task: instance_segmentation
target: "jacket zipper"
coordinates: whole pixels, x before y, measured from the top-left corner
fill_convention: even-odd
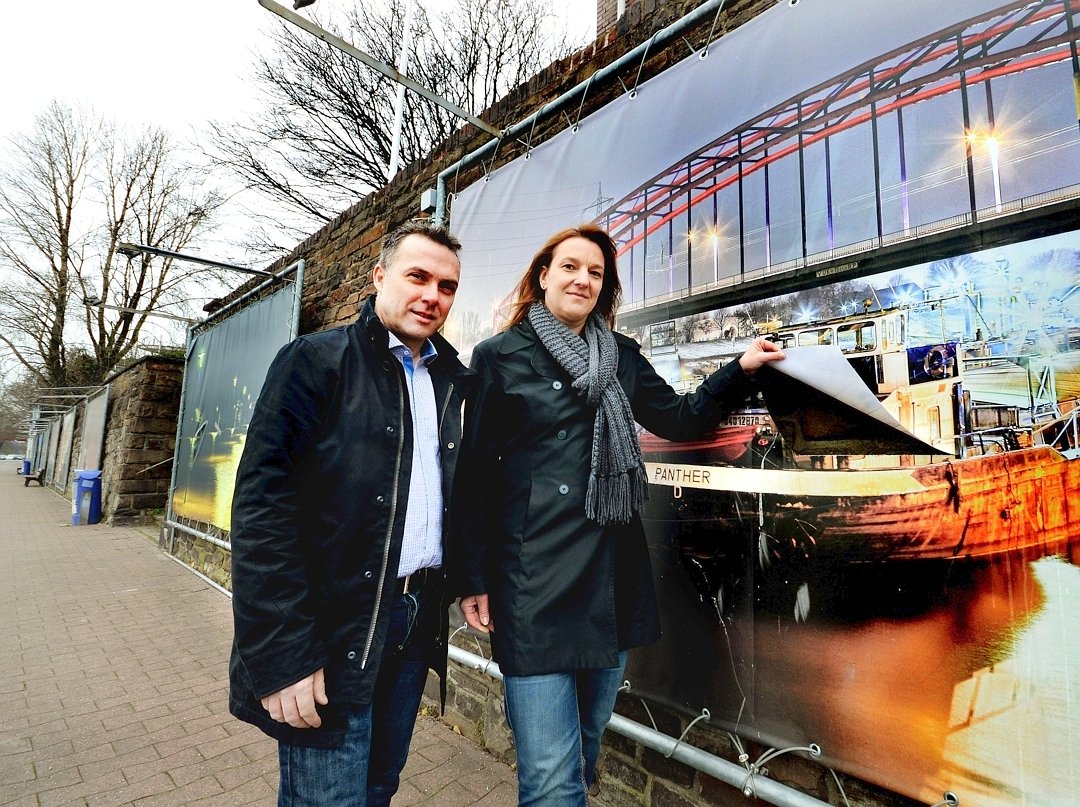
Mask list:
[[[443,437],[443,428],[445,416],[448,410],[450,402],[453,396],[454,386],[452,381],[449,386],[442,410],[439,417],[438,428],[440,443]]]
[[[443,546],[443,570],[446,566],[447,539],[449,527],[449,511],[446,506],[447,500],[447,493],[445,487],[445,465],[440,462],[442,478],[444,485],[443,496],[444,512],[445,516],[442,523],[442,533],[441,538]],[[442,443],[444,439],[443,429],[445,417],[453,397],[454,383],[450,382],[444,403],[439,416],[438,427],[438,432],[440,443],[440,457],[445,457],[442,451]]]
[[[402,378],[403,370],[399,370],[395,374],[398,383],[399,401],[399,441],[395,466],[391,509],[389,522],[386,536],[378,586],[367,639],[365,645],[360,666],[362,670],[366,668],[374,638],[385,583],[393,531],[395,526],[401,463],[402,462],[404,435],[404,392]]]

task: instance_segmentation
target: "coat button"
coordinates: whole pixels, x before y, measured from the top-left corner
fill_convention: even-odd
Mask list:
[[[391,365],[389,361],[384,361],[382,366],[383,366],[384,371],[385,371],[389,372],[391,368]]]
[[[349,651],[347,654],[347,658],[350,660],[355,660],[356,656],[357,655],[355,651]]]
[[[371,571],[369,570],[368,570],[364,572],[364,578],[366,579],[370,579],[373,575]]]
[[[563,386],[562,382],[558,380],[557,380],[552,383],[552,388],[556,390],[561,390]]]
[[[456,446],[455,442],[452,441],[447,443],[447,449],[449,450],[453,450]]]
[[[395,434],[395,428],[393,425],[388,425],[390,426],[387,426],[385,431],[388,435],[392,435]]]
[[[557,433],[557,438],[561,440],[565,440],[567,436],[567,433],[565,429],[560,429]]]
[[[377,504],[381,505],[385,502],[385,498],[383,495],[379,495],[375,497],[375,500]]]
[[[559,487],[559,492],[564,495],[568,494],[569,490],[569,486],[565,484],[561,484]]]

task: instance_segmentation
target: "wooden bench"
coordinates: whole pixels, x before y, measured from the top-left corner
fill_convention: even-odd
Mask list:
[[[43,480],[44,468],[39,468],[32,474],[24,475],[24,487],[28,487],[31,481],[36,481],[39,486],[43,486]]]

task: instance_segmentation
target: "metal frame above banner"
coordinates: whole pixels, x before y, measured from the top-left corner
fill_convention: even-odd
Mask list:
[[[717,19],[727,0],[709,0],[672,24],[653,34],[650,38],[608,65],[599,69],[588,78],[505,131],[497,140],[489,142],[467,155],[439,173],[436,188],[436,205],[433,219],[436,224],[446,224],[447,181],[463,170],[467,170],[495,152],[504,139],[516,139],[530,134],[537,123],[561,111],[573,101],[580,99],[574,126],[580,118],[589,89],[596,82],[603,84],[609,78],[616,77],[629,66],[637,66],[637,77],[634,88],[628,92],[634,92],[641,75],[641,69],[651,50],[662,48],[682,37],[684,33],[713,16],[713,25],[707,42],[701,53],[705,53],[711,43]]]

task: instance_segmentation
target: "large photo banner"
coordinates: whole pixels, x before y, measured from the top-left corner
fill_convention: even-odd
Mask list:
[[[55,489],[62,493],[66,492],[70,479],[71,459],[75,433],[75,425],[78,412],[76,408],[72,407],[60,418],[60,431],[55,455],[56,459],[51,471],[50,482]]]
[[[631,693],[697,717],[707,708],[711,724],[776,748],[818,744],[824,763],[927,803],[952,790],[964,805],[1071,805],[1080,789],[1080,631],[1072,617],[1080,608],[1080,431],[1080,137],[1074,97],[1080,6],[1062,2],[797,0],[781,3],[594,114],[472,186],[454,190],[450,223],[463,242],[463,278],[447,334],[465,350],[499,329],[502,310],[530,258],[551,233],[586,220],[606,226],[618,244],[625,301],[618,322],[676,389],[689,390],[763,334],[790,349],[830,350],[846,363],[892,421],[933,450],[868,444],[850,431],[842,409],[770,381],[706,440],[685,446],[639,434],[651,481],[646,523],[664,623],[661,642],[630,654]]]
[[[839,350],[895,419],[948,456],[800,453],[770,416],[792,403],[759,401],[718,428],[710,445],[689,448],[642,438],[652,483],[646,522],[661,595],[664,633],[660,643],[634,656],[628,673],[635,689],[690,713],[705,707],[735,728],[778,746],[817,742],[836,766],[921,799],[950,789],[973,804],[1067,804],[1080,779],[1064,760],[1080,755],[1079,714],[1070,696],[1080,685],[1080,632],[1072,617],[1080,605],[1080,511],[1074,506],[1080,480],[1077,422],[1080,391],[1080,305],[1071,297],[1080,282],[1080,231],[844,282],[677,320],[678,353],[657,358],[673,383],[692,381],[741,353],[763,320],[791,351],[829,344]]]
[[[231,506],[236,472],[253,409],[263,384],[267,369],[280,348],[293,337],[294,283],[286,283],[281,289],[197,334],[190,343],[186,364],[181,420],[175,457],[175,483],[171,505],[173,513],[180,517],[227,532],[231,525]]]
[[[105,386],[87,399],[83,417],[79,454],[75,466],[75,470],[100,470],[107,421],[109,387]]]

